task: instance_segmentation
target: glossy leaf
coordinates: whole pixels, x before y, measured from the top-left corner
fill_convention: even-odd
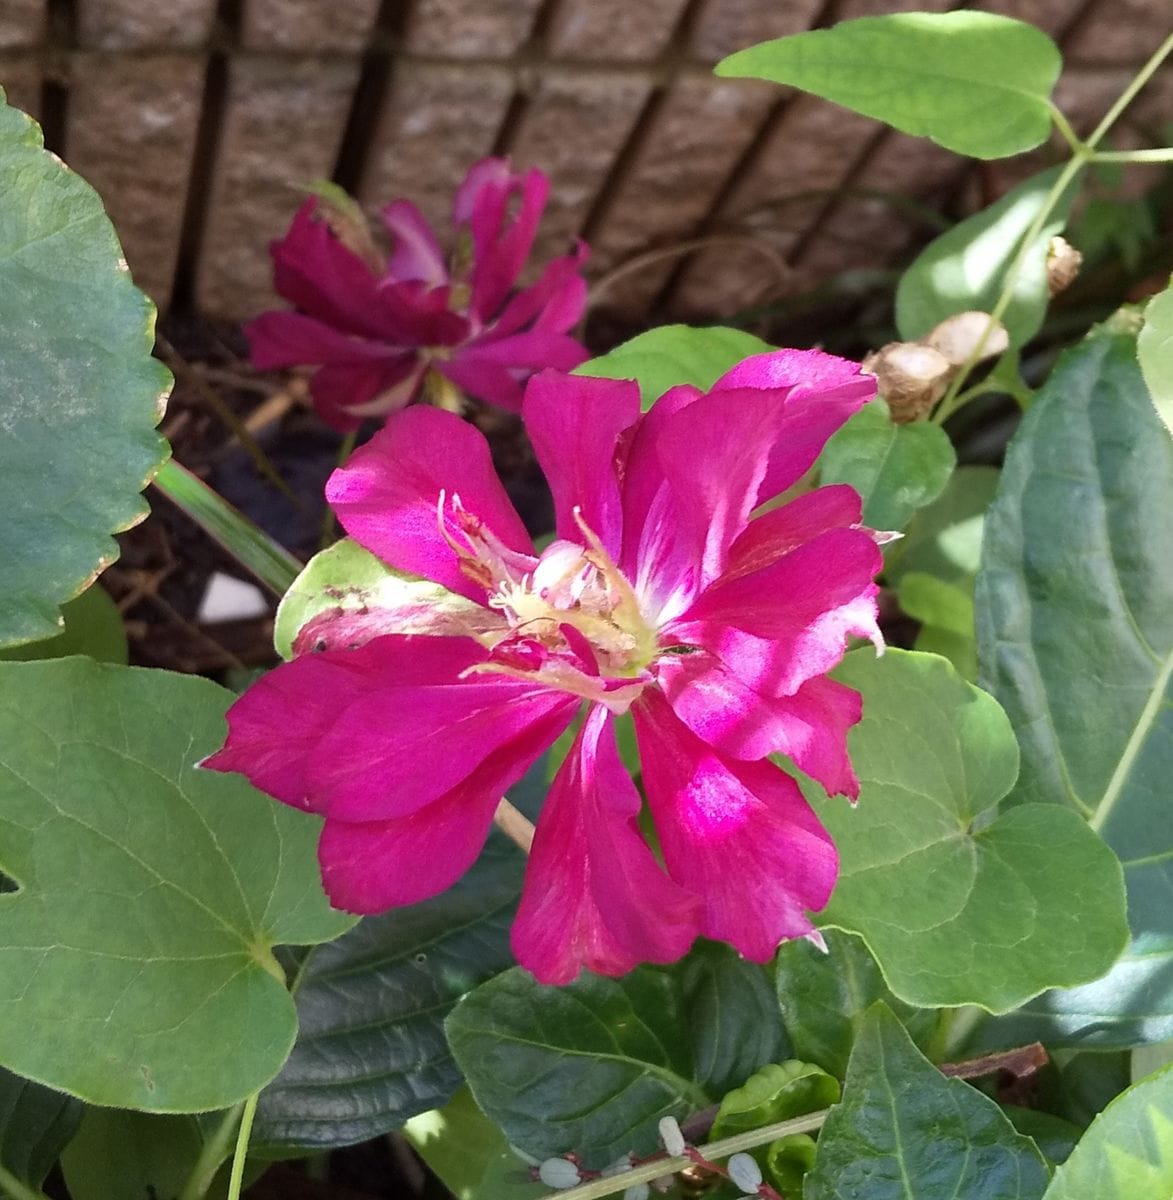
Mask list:
[[[577,368],[574,374],[615,379],[635,379],[640,385],[643,408],[647,409],[667,390],[683,383],[706,390],[737,363],[750,356],[770,351],[774,347],[741,330],[717,326],[700,328],[684,325],[666,325],[640,334],[604,355],[591,359]]]
[[[128,660],[128,645],[121,614],[113,600],[99,585],[93,585],[79,596],[63,605],[61,611],[65,628],[55,636],[43,640],[0,649],[0,661],[33,661],[82,654],[100,661],[125,665]]]
[[[784,1024],[796,1057],[819,1065],[839,1079],[844,1078],[850,1053],[868,1007],[882,999],[908,1029],[916,1044],[925,1046],[937,1027],[938,1014],[930,1009],[919,1009],[902,1003],[890,992],[872,955],[859,937],[837,931],[827,932],[828,953],[823,953],[803,938],[783,944],[776,959],[775,982]]]
[[[1173,434],[1173,285],[1152,298],[1145,307],[1145,323],[1137,338],[1137,353],[1142,374],[1157,412],[1167,429]]]
[[[725,58],[715,70],[720,76],[761,78],[795,87],[885,122],[906,133],[929,138],[958,153],[988,160],[1016,154],[1043,143],[1051,131],[1049,98],[1062,66],[1059,50],[1045,34],[1028,24],[988,13],[963,11],[941,14],[913,12],[863,18],[753,46]]]
[[[822,484],[849,484],[859,492],[864,501],[863,522],[874,529],[900,531],[917,510],[937,498],[947,484],[957,460],[949,438],[939,426],[927,423],[895,424],[890,420],[885,402],[876,399],[857,412],[829,440],[819,461]]]
[[[320,887],[315,856],[317,821],[256,793],[240,778],[195,770],[195,763],[222,743],[228,694],[207,680],[70,659],[0,665],[0,867],[19,889],[0,898],[0,1061],[17,1072],[99,1104],[159,1111],[195,1111],[228,1106],[255,1091],[277,1073],[293,1042],[297,1018],[271,947],[279,943],[306,944],[338,936],[353,920],[330,909]]]
[[[1166,1200],[1173,1192],[1173,1066],[1141,1080],[1115,1099],[1095,1120],[1064,1164],[1058,1167],[1044,1200]]]
[[[1044,205],[1063,168],[1055,167],[1025,180],[993,204],[962,221],[928,245],[903,274],[896,293],[896,323],[902,339],[918,340],[946,318],[962,311],[992,312],[1005,286],[1009,270],[1028,231]],[[1011,348],[1021,346],[1037,333],[1042,324],[1049,300],[1046,262],[1050,240],[1063,230],[1078,189],[1078,179],[1071,181],[1055,204],[1017,273],[1012,299],[1000,318],[1009,335]]]
[[[166,445],[155,431],[170,384],[169,372],[151,357],[154,308],[131,281],[110,221],[93,189],[43,148],[40,130],[25,114],[4,105],[0,94],[0,330],[0,410],[0,613],[0,646],[47,639],[60,631],[59,605],[77,595],[118,553],[111,534],[135,524],[146,513],[140,492],[166,456]]]
[[[850,1060],[842,1103],[832,1109],[820,1133],[814,1169],[804,1178],[804,1200],[912,1200],[916,1198],[963,1197],[967,1200],[1040,1200],[1047,1183],[1047,1165],[1032,1140],[1018,1134],[994,1102],[962,1080],[945,1078],[916,1049],[902,1025],[881,1002],[870,1009]]]
[[[75,1134],[82,1117],[83,1107],[76,1099],[33,1082],[0,1068],[0,1167],[20,1182],[34,1189],[40,1187],[64,1148]]]
[[[999,497],[989,512],[976,603],[983,678],[1011,715],[1022,747],[1023,769],[1012,799],[1016,803],[1048,802],[1087,817],[1125,864],[1133,945],[1108,976],[1083,988],[1042,996],[988,1035],[1006,1044],[1038,1038],[1048,1043],[1123,1046],[1173,1038],[1173,824],[1168,819],[1168,781],[1173,775],[1173,554],[1173,442],[1157,418],[1137,367],[1134,336],[1114,326],[1100,330],[1063,356],[1009,448]]]
[[[297,972],[298,1040],[281,1074],[261,1095],[251,1144],[262,1152],[276,1148],[324,1149],[362,1141],[402,1126],[409,1118],[447,1103],[462,1081],[445,1041],[442,1020],[460,996],[513,964],[508,935],[524,872],[524,855],[506,838],[495,830],[475,866],[453,887],[433,900],[365,919],[338,940],[312,950]],[[538,763],[509,795],[516,805],[534,816],[544,791],[544,763]]]
[[[1119,955],[1126,940],[1121,874],[1118,861],[1078,815],[1055,805],[1024,805],[999,814],[996,807],[1015,781],[1019,755],[1010,723],[993,698],[964,681],[948,663],[935,656],[890,649],[880,660],[869,650],[849,654],[835,677],[862,693],[865,717],[849,736],[849,748],[862,788],[855,809],[836,799],[816,805],[840,851],[840,880],[820,923],[860,934],[878,961],[890,989],[905,1002],[925,1007],[972,1004],[1003,1013],[1052,985],[1097,979]]]

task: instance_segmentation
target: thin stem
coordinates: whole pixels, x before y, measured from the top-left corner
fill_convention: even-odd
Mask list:
[[[622,1173],[593,1180],[574,1188],[549,1195],[543,1200],[593,1200],[624,1191],[630,1187],[678,1172],[690,1166],[694,1161],[689,1155],[658,1158]],[[697,1148],[705,1159],[725,1158],[735,1153],[751,1149],[790,1134],[810,1132],[821,1127],[827,1117],[829,1109],[817,1112],[732,1136]]]
[[[1143,87],[1158,69],[1163,61],[1173,50],[1173,33],[1171,33],[1147,62],[1143,66],[1089,137],[1086,144],[1089,149],[1094,149]]]
[[[1085,150],[1085,146],[1064,114],[1052,100],[1050,106],[1052,117],[1056,127],[1075,154],[1082,154]]]
[[[1140,164],[1149,163],[1160,163],[1173,161],[1173,147],[1158,148],[1123,151],[1096,151],[1091,154],[1091,162],[1099,162],[1136,163]]]
[[[534,824],[509,801],[502,797],[495,812],[494,821],[500,830],[516,844],[527,856],[531,850],[535,829]]]
[[[244,1103],[236,1143],[226,1200],[240,1200],[248,1146],[259,1097],[259,1092],[249,1096]]]
[[[220,1167],[227,1157],[232,1136],[236,1130],[243,1111],[243,1103],[227,1110],[211,1136],[204,1144],[179,1199],[184,1200],[203,1200],[212,1184]]]
[[[12,1200],[49,1200],[45,1193],[26,1184],[0,1165],[0,1193]]]

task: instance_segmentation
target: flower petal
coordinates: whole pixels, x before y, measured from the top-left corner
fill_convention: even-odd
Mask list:
[[[265,313],[245,324],[244,331],[249,341],[251,364],[262,370],[327,363],[358,366],[393,361],[405,354],[404,347],[392,345],[385,341],[375,341],[343,332],[319,319],[295,312],[273,311]],[[415,353],[409,348],[406,353]]]
[[[612,557],[620,553],[622,534],[622,518],[619,485],[615,468],[616,447],[622,432],[640,417],[639,387],[632,381],[569,376],[546,370],[529,380],[522,408],[524,423],[553,495],[558,536],[580,544],[584,538],[573,513],[576,507]]]
[[[421,383],[423,362],[413,353],[402,358],[364,366],[324,365],[314,372],[310,382],[311,395],[315,410],[325,422],[342,431],[357,429],[364,418],[396,411],[406,406],[415,396]]]
[[[866,530],[832,528],[760,570],[718,582],[706,590],[684,615],[664,630],[664,636],[683,645],[703,646],[717,657],[747,685],[766,695],[791,695],[807,680],[826,673],[841,659],[848,636],[868,637],[883,647],[876,621],[876,585],[871,581],[882,565],[881,553]]]
[[[472,211],[469,223],[474,245],[474,264],[471,278],[472,294],[470,311],[486,324],[498,313],[529,255],[549,192],[549,181],[542,172],[532,169],[524,175],[488,176],[472,202]],[[509,208],[514,196],[519,194],[520,200],[516,214],[510,219]]]
[[[429,224],[416,205],[401,198],[384,207],[382,214],[385,225],[392,238],[394,247],[388,266],[388,277],[395,281],[416,280],[435,287],[448,282],[443,253]]]
[[[752,690],[709,653],[700,651],[684,656],[666,656],[660,663],[658,681],[676,715],[702,740],[722,754],[739,760],[754,761],[773,753],[784,754],[831,793],[857,798],[859,786],[847,753],[847,731],[861,718],[862,704],[858,693],[821,675],[808,680],[791,696],[769,697]]]
[[[684,727],[658,692],[648,691],[633,708],[646,790],[667,867],[673,878],[703,898],[702,934],[730,943],[752,961],[767,962],[782,940],[807,935],[813,928],[807,912],[820,910],[829,900],[838,872],[836,849],[794,781],[770,762],[736,762],[723,758]]]
[[[488,337],[497,338],[507,336],[527,326],[537,329],[563,333],[571,329],[581,318],[587,300],[587,285],[580,272],[590,252],[584,243],[579,241],[574,253],[554,259],[546,267],[535,285],[515,292],[487,332]],[[583,348],[584,359],[590,355]]]
[[[724,577],[728,579],[762,569],[800,545],[833,528],[848,528],[858,525],[861,519],[862,502],[858,494],[850,485],[830,485],[807,492],[786,504],[752,520],[730,548],[729,562]]]
[[[515,956],[542,984],[568,984],[584,968],[599,974],[622,975],[642,962],[669,963],[683,955],[699,932],[699,900],[671,880],[659,867],[638,829],[639,796],[618,755],[610,716],[603,708],[592,708],[549,792],[538,823],[512,939]]]
[[[484,589],[467,578],[460,569],[458,558],[440,530],[438,514],[440,491],[459,496],[465,510],[480,520],[509,549],[528,554],[532,545],[492,466],[488,445],[481,433],[451,413],[423,406],[393,414],[379,433],[354,453],[348,463],[330,476],[325,493],[345,530],[367,549],[399,569],[427,578],[473,600],[484,601]]]

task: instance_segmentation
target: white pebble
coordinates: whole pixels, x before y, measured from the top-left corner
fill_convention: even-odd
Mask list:
[[[756,1193],[762,1182],[762,1176],[761,1171],[755,1159],[747,1153],[736,1153],[731,1156],[726,1164],[730,1179],[736,1187],[747,1193]]]
[[[686,1146],[685,1140],[678,1122],[675,1117],[667,1116],[659,1120],[658,1127],[661,1141],[670,1156],[679,1156],[684,1154]]]
[[[551,1157],[543,1161],[538,1168],[539,1179],[547,1186],[556,1189],[567,1189],[577,1186],[582,1180],[575,1164],[562,1157]]]

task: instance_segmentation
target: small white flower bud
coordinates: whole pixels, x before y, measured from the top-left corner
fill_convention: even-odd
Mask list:
[[[666,1116],[659,1121],[658,1128],[661,1141],[670,1156],[679,1156],[685,1154],[686,1142],[676,1117]]]
[[[551,1157],[543,1161],[538,1168],[539,1180],[548,1187],[556,1189],[567,1189],[577,1186],[581,1181],[581,1177],[575,1164],[562,1157]]]
[[[623,1200],[648,1200],[650,1192],[648,1183],[639,1183],[625,1190],[623,1194]]]
[[[735,1153],[729,1159],[726,1165],[732,1183],[746,1193],[756,1193],[762,1182],[762,1176],[761,1171],[755,1159],[747,1153]]]
[[[626,1154],[603,1169],[600,1174],[604,1177],[611,1177],[625,1173],[633,1169],[633,1166],[630,1154]]]

